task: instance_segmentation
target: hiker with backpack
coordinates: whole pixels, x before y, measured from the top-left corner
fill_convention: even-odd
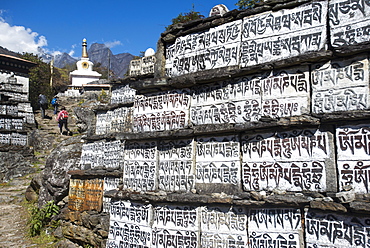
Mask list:
[[[41,112],[41,117],[43,118],[47,117],[45,115],[45,111],[48,107],[48,102],[46,96],[42,94],[40,94],[38,100]]]
[[[55,96],[54,97],[51,101],[51,105],[53,106],[54,110],[54,114],[57,114],[58,110],[59,102],[58,103],[58,98],[59,97]]]
[[[69,135],[70,131],[68,127],[68,115],[69,115],[64,106],[60,108],[62,109],[61,110],[58,115],[57,118],[58,123],[60,130],[61,135],[63,135],[63,130],[62,132],[63,124],[66,130]]]

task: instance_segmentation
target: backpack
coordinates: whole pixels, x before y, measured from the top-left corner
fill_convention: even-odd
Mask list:
[[[60,120],[63,120],[68,119],[68,112],[64,110],[62,110],[60,116]]]
[[[47,100],[45,95],[40,95],[39,98],[39,103],[42,104],[47,104],[48,101]]]
[[[55,105],[57,101],[56,97],[55,99],[54,97],[51,102],[52,105]]]

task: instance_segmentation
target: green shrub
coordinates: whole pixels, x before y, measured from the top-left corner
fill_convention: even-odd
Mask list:
[[[108,95],[104,89],[102,89],[100,95],[98,97],[98,101],[102,102],[103,103],[107,103],[108,101]]]
[[[29,208],[30,217],[28,222],[29,228],[29,235],[32,237],[39,235],[40,235],[41,231],[51,223],[52,223],[53,226],[55,223],[50,221],[52,221],[52,217],[58,214],[59,212],[59,208],[58,206],[54,204],[54,201],[50,201],[45,204],[43,208],[39,209],[35,204],[32,204]]]

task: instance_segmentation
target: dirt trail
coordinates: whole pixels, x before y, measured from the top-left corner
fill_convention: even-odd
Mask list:
[[[32,178],[32,175],[29,175],[21,179],[15,179],[6,185],[1,185],[0,188],[0,248],[6,248],[10,247],[15,248],[37,247],[37,244],[33,244],[26,236],[26,220],[27,210],[21,204],[24,198],[24,193]]]
[[[25,192],[32,179],[35,175],[31,174],[20,178],[14,179],[8,183],[0,184],[0,248],[17,248],[40,247],[40,245],[33,243],[31,239],[27,237],[27,209],[21,204],[25,199]],[[40,136],[41,134],[44,138],[53,136],[54,144],[70,137],[65,135],[60,135],[59,128],[52,110],[48,109],[45,114],[50,118],[42,119],[38,110],[35,114],[35,118],[39,125]],[[47,157],[52,150],[46,150],[44,151],[38,152],[37,156],[41,168],[43,168]],[[69,127],[73,132],[75,128],[73,117],[69,122]],[[71,107],[66,109],[71,113]],[[53,247],[51,246],[41,246],[44,247]]]

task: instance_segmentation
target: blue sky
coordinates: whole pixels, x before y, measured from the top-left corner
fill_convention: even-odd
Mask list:
[[[127,52],[136,55],[150,47],[156,50],[156,45],[160,35],[178,14],[189,12],[194,4],[194,9],[207,17],[211,8],[218,4],[224,4],[231,10],[236,9],[235,3],[239,0],[225,0],[221,1],[213,0],[202,1],[194,0],[131,1],[107,0],[103,1],[91,0],[65,0],[61,1],[49,0],[0,0],[0,46],[16,52],[34,52],[38,45],[50,53],[66,52],[77,58],[81,56],[81,47],[82,39],[86,38],[89,46],[93,43],[103,43],[110,47],[114,54]]]

